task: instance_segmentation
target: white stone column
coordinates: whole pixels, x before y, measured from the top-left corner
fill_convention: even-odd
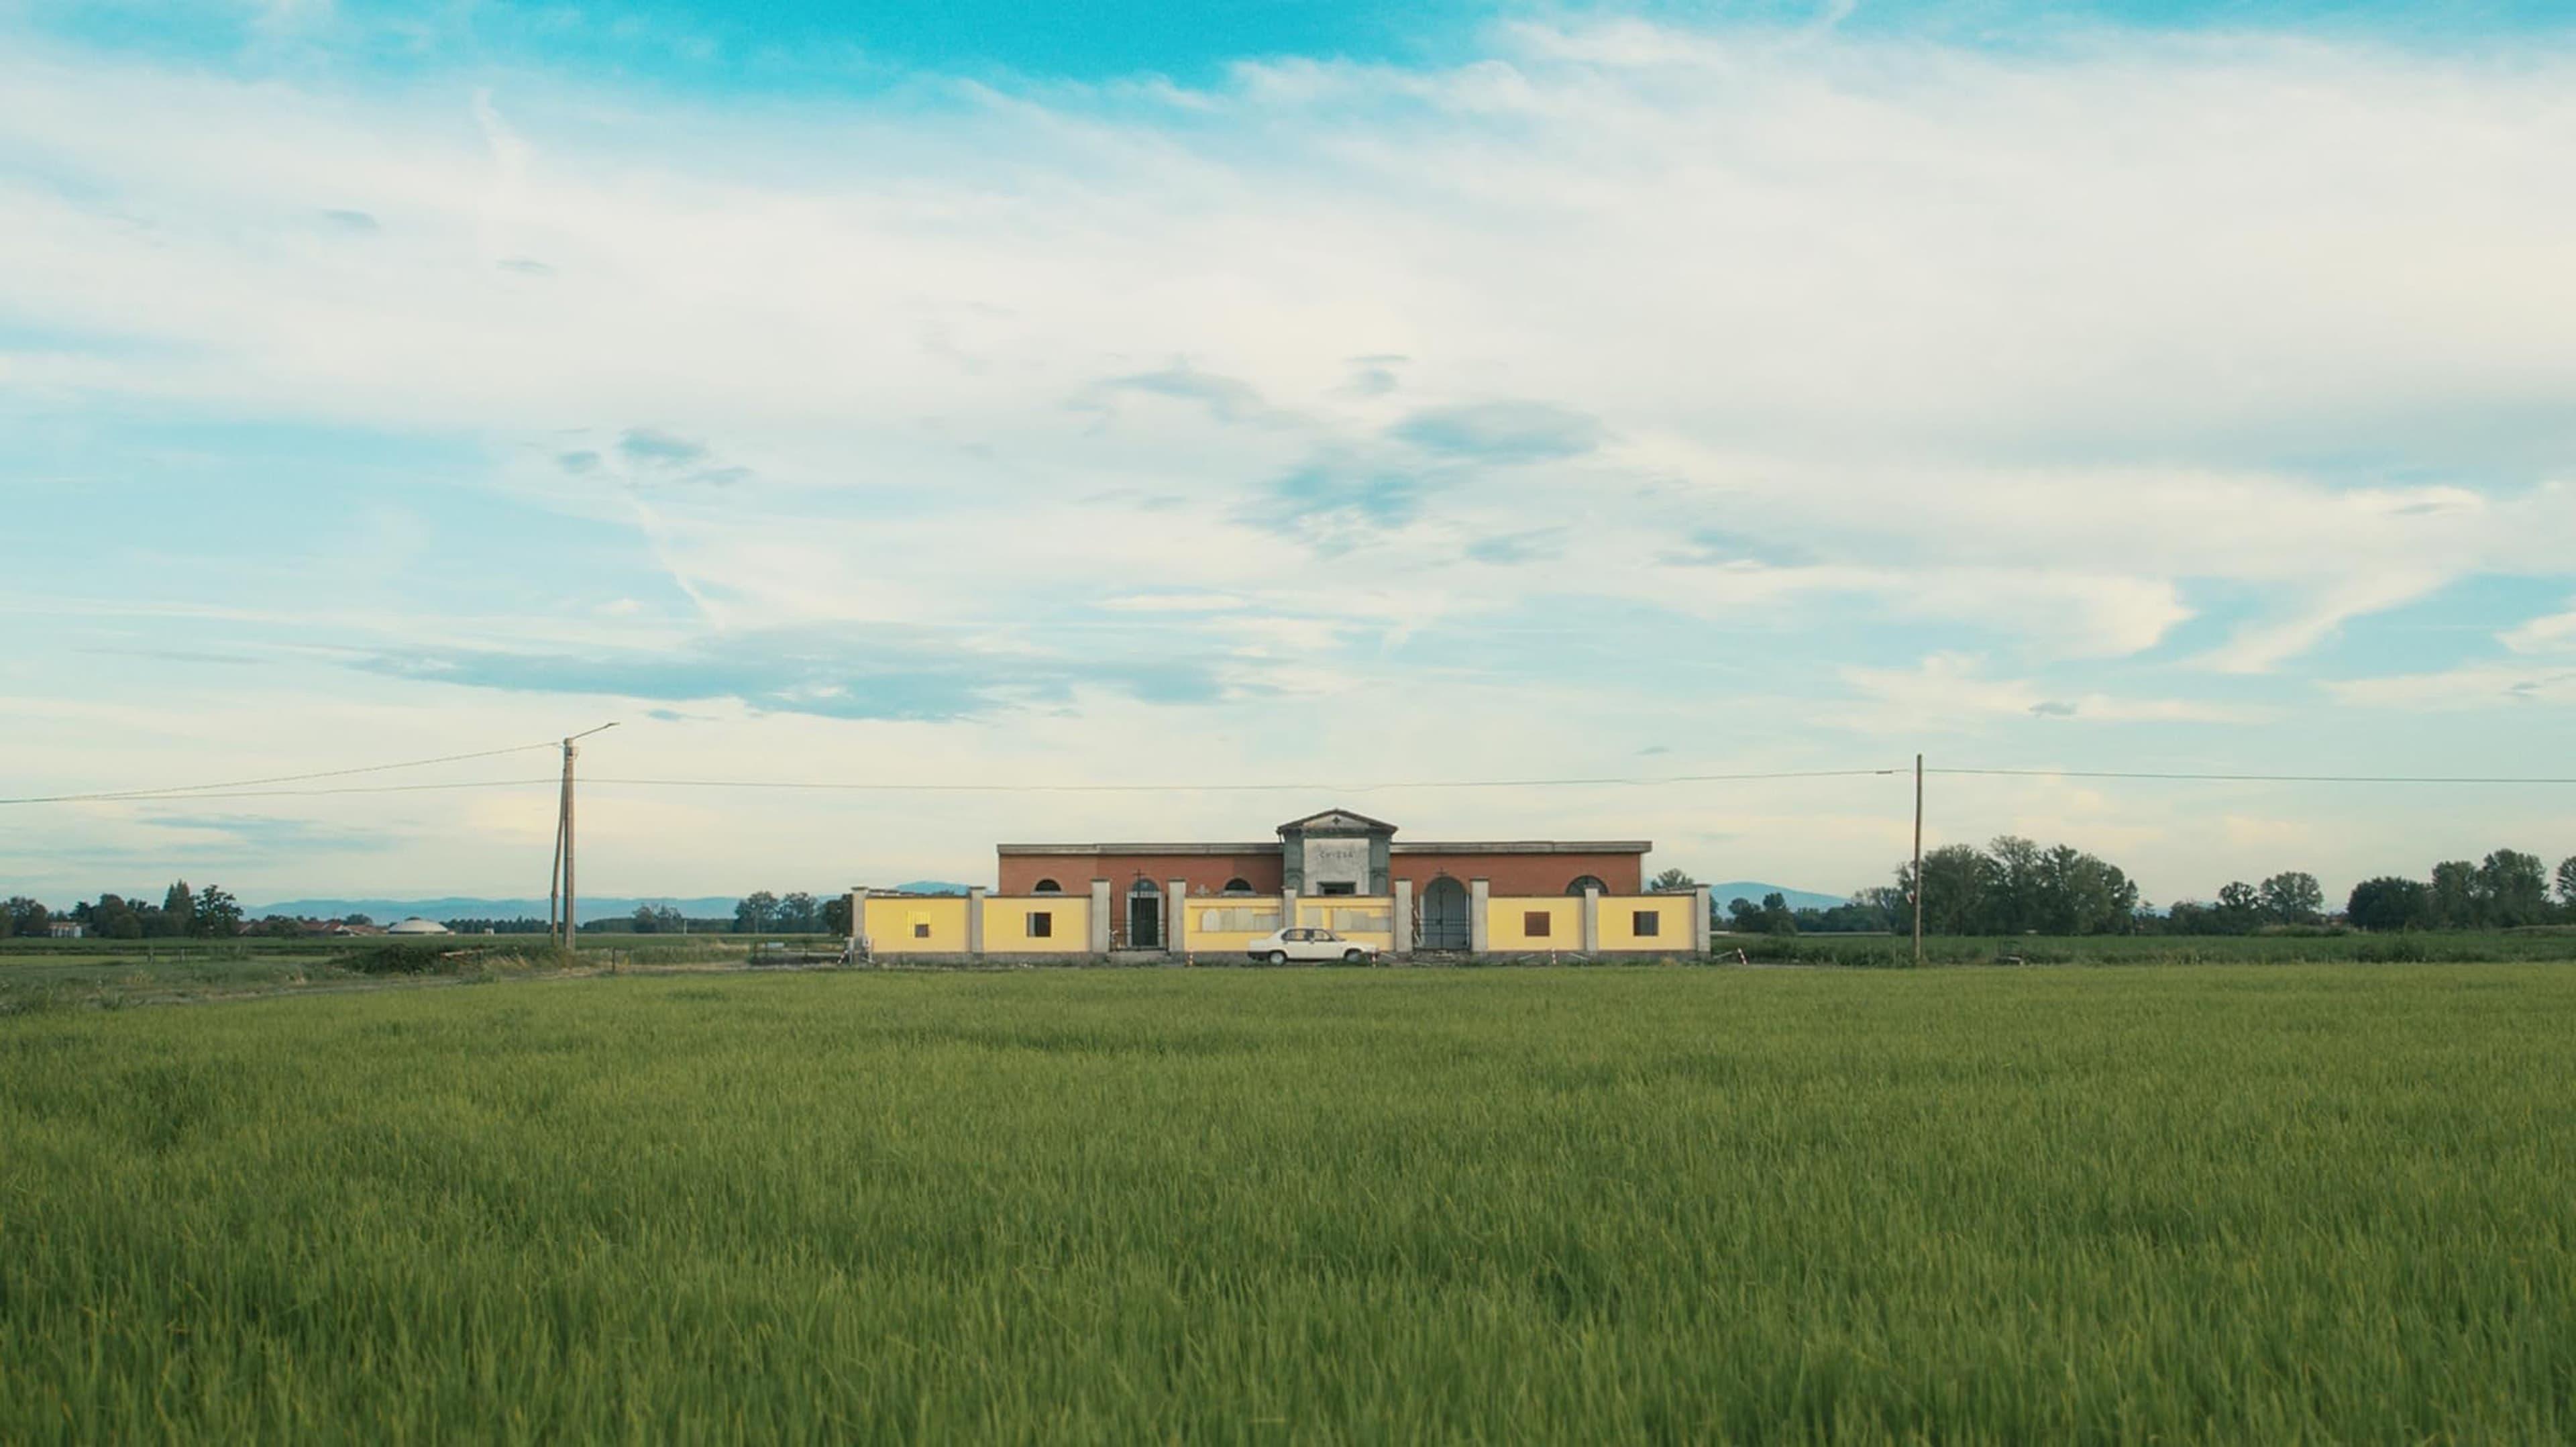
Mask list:
[[[1392,906],[1391,912],[1392,940],[1391,953],[1399,957],[1409,956],[1413,947],[1413,911],[1414,905],[1411,880],[1398,879],[1391,882]]]
[[[1599,920],[1601,893],[1598,888],[1587,886],[1584,892],[1581,913],[1580,939],[1582,952],[1588,955],[1598,953],[1600,948]]]
[[[1111,897],[1109,880],[1096,878],[1091,883],[1090,895],[1091,901],[1089,936],[1090,951],[1095,955],[1105,956],[1110,952],[1112,940]]]
[[[1166,952],[1174,958],[1186,958],[1189,949],[1187,933],[1187,881],[1182,879],[1169,880],[1166,907],[1168,917],[1165,929]]]
[[[1704,956],[1713,948],[1712,887],[1701,883],[1692,890],[1694,911],[1690,934],[1692,952]]]
[[[969,886],[967,897],[966,944],[967,954],[980,959],[985,953],[984,904],[986,891],[980,886]]]
[[[1491,895],[1489,879],[1475,878],[1469,882],[1470,904],[1470,953],[1481,954],[1487,952],[1489,946],[1488,915]]]
[[[864,938],[865,930],[864,908],[866,891],[854,888],[848,893],[849,915],[850,957],[855,958],[859,952],[859,941]]]
[[[1282,929],[1299,927],[1297,904],[1299,898],[1298,891],[1293,888],[1285,888],[1282,892]]]

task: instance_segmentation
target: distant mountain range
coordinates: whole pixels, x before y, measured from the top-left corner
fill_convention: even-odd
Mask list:
[[[276,914],[305,918],[336,919],[363,912],[380,925],[415,916],[434,920],[544,918],[549,910],[545,898],[450,897],[405,899],[381,898],[308,898],[244,906],[250,918]],[[639,905],[670,906],[689,919],[732,918],[739,896],[674,897],[584,896],[577,902],[582,922],[631,916]],[[1780,892],[1792,908],[1830,908],[1847,902],[1847,898],[1753,881],[1737,881],[1711,885],[1713,900],[1722,911],[1736,897],[1759,902],[1767,893]],[[950,881],[916,880],[892,887],[906,893],[964,894],[968,886]]]
[[[274,913],[302,918],[336,919],[363,912],[380,925],[415,916],[441,921],[462,918],[491,919],[546,918],[549,902],[544,898],[438,897],[414,899],[364,898],[323,898],[291,900],[245,906],[245,913],[253,919]],[[578,901],[577,915],[582,922],[631,916],[639,905],[670,906],[689,918],[732,918],[739,897],[636,897],[583,895]]]
[[[1723,911],[1734,899],[1743,898],[1758,904],[1769,893],[1780,892],[1789,908],[1829,909],[1848,903],[1848,896],[1826,894],[1796,889],[1755,881],[1736,881],[1710,885],[1714,904]]]

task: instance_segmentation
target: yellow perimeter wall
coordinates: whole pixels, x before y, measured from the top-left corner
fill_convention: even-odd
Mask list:
[[[917,953],[963,953],[967,948],[967,900],[963,897],[870,897],[863,900],[864,914],[863,932],[876,954]]]
[[[984,898],[984,950],[990,954],[1086,954],[1090,947],[1090,899],[1079,894]],[[876,954],[963,954],[968,948],[966,897],[866,897],[863,930]],[[1598,947],[1601,952],[1686,953],[1691,949],[1693,894],[1601,897],[1598,906]],[[1488,903],[1487,949],[1498,952],[1581,951],[1581,898],[1558,896],[1493,896]],[[1244,950],[1252,940],[1281,927],[1281,902],[1262,896],[1215,896],[1186,899],[1189,951],[1218,953]],[[1382,948],[1393,947],[1391,899],[1370,897],[1317,897],[1298,900],[1298,925],[1330,928],[1343,937]],[[1027,920],[1033,912],[1052,915],[1052,933],[1043,939],[1029,935]],[[1660,923],[1656,935],[1639,935],[1634,924],[1640,912],[1653,914]],[[1543,912],[1550,926],[1543,935],[1529,932],[1525,917]]]
[[[1087,896],[1048,895],[1044,896],[1000,897],[987,896],[984,900],[984,948],[987,953],[1089,953],[1090,900]],[[1032,936],[1028,928],[1031,915],[1050,915],[1051,933],[1045,937]]]
[[[1345,939],[1383,949],[1393,948],[1392,918],[1393,902],[1392,897],[1319,896],[1299,898],[1297,923],[1301,926],[1326,928]]]
[[[1580,951],[1582,947],[1581,912],[1582,900],[1578,897],[1559,895],[1530,897],[1490,896],[1487,914],[1487,949],[1495,951]],[[1525,917],[1533,912],[1546,915],[1548,927],[1543,933],[1529,931]]]
[[[1640,897],[1603,897],[1598,901],[1597,932],[1600,951],[1648,951],[1687,954],[1692,946],[1692,915],[1697,903],[1696,894],[1668,894]],[[1636,930],[1636,917],[1642,913],[1654,917],[1657,933],[1643,936]]]
[[[1233,895],[1186,899],[1185,907],[1188,926],[1187,946],[1190,951],[1226,952],[1243,950],[1251,941],[1281,929],[1281,901],[1274,897]]]

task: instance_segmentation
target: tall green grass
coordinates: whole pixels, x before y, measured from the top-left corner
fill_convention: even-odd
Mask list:
[[[917,1437],[945,1440],[1368,1439],[2559,1441],[2576,1435],[2576,972],[2530,967],[2289,967],[2277,970],[1090,972],[619,977],[0,1020],[0,1439],[712,1440]]]

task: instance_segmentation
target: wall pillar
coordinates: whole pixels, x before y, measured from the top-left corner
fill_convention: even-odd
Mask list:
[[[1474,878],[1469,882],[1470,904],[1470,952],[1480,954],[1487,952],[1489,945],[1488,915],[1490,903],[1490,881],[1484,878]]]
[[[1109,880],[1096,878],[1091,883],[1090,893],[1091,903],[1089,929],[1089,944],[1092,955],[1106,956],[1111,951],[1111,886]]]
[[[1599,920],[1601,893],[1597,888],[1587,887],[1584,892],[1580,918],[1580,939],[1582,952],[1588,955],[1598,953],[1600,948]]]
[[[985,952],[984,888],[970,885],[967,894],[966,947],[969,955],[979,959]]]
[[[1398,957],[1410,956],[1413,946],[1413,905],[1412,884],[1410,880],[1398,879],[1392,882],[1392,908],[1391,915],[1392,937],[1391,953]]]
[[[865,935],[864,905],[867,891],[853,888],[848,894],[849,916],[849,934],[851,941],[850,955],[855,958],[858,953],[858,943]]]
[[[1712,887],[1701,883],[1693,889],[1694,911],[1690,935],[1692,953],[1704,955],[1713,948]]]
[[[1298,909],[1299,891],[1293,886],[1283,888],[1281,899],[1282,903],[1282,929],[1299,928]]]
[[[1186,959],[1189,951],[1187,902],[1188,896],[1187,880],[1182,879],[1169,880],[1166,907],[1168,918],[1165,932],[1166,952],[1175,959]]]

